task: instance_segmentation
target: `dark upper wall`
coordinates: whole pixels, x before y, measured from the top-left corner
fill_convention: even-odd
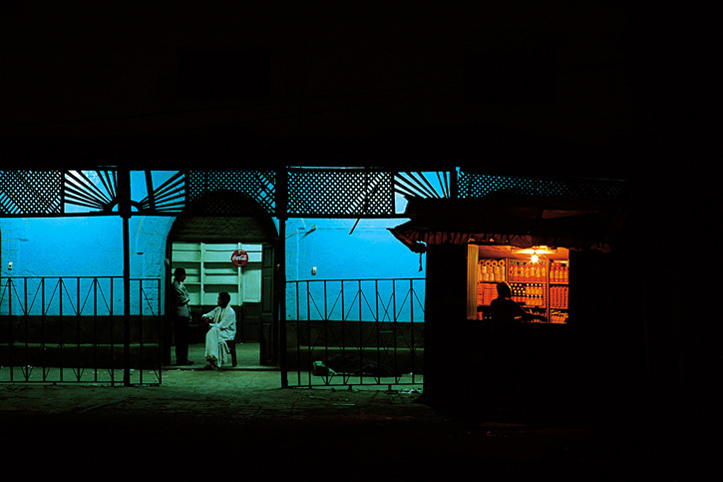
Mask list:
[[[0,77],[0,135],[7,139],[59,139],[66,143],[78,139],[116,140],[111,150],[143,151],[128,143],[129,138],[172,156],[194,149],[201,154],[212,144],[218,151],[203,163],[218,162],[229,148],[297,156],[304,162],[333,163],[342,158],[364,163],[398,162],[417,165],[424,160],[467,159],[470,164],[505,170],[552,163],[585,175],[602,171],[614,176],[628,167],[619,154],[639,145],[651,121],[645,116],[650,93],[638,86],[645,73],[640,61],[637,12],[614,1],[588,2],[471,2],[474,6],[340,2],[317,5],[258,2],[122,2],[112,7],[105,2],[49,2],[41,7],[34,3],[4,0],[0,26],[5,76]],[[224,60],[217,62],[219,79],[213,81],[211,74],[188,77],[188,72],[213,70],[192,57],[197,52],[222,51],[251,53],[239,62],[252,67],[248,72],[230,69]],[[220,80],[236,75],[245,87],[236,92]],[[580,157],[602,159],[594,169]],[[156,164],[165,162],[163,155],[154,155]],[[257,75],[268,64],[267,77]],[[146,136],[165,136],[151,142]]]

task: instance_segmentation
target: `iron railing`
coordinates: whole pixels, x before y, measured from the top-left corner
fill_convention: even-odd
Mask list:
[[[305,280],[287,281],[287,316],[282,327],[286,334],[287,367],[282,367],[282,373],[291,387],[374,385],[413,385],[422,383],[424,344],[424,278],[396,278],[392,279]]]
[[[126,382],[133,384],[161,384],[162,349],[161,279],[130,279],[131,308],[127,317],[124,311],[123,277],[102,277],[0,277],[0,382],[78,383],[119,384]]]

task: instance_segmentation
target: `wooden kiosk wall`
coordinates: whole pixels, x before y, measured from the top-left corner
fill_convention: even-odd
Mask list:
[[[570,324],[524,324],[503,329],[492,329],[488,321],[467,319],[467,291],[468,249],[465,244],[429,245],[427,253],[426,286],[424,395],[431,403],[477,408],[522,404],[540,408],[567,411],[582,410],[596,402],[609,385],[611,363],[605,348],[610,348],[610,318],[615,311],[610,299],[610,269],[608,256],[600,253],[571,253],[570,294]]]

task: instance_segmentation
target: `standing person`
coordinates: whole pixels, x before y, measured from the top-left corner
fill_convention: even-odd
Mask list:
[[[186,273],[185,269],[180,267],[175,269],[174,274],[174,280],[172,284],[175,306],[174,327],[177,365],[189,365],[193,363],[188,359],[188,337],[190,318],[190,312],[189,305],[190,297],[184,282],[186,278]]]
[[[218,294],[217,302],[217,306],[210,312],[203,315],[201,320],[209,325],[209,329],[206,335],[205,352],[207,362],[206,369],[210,369],[222,366],[229,361],[230,351],[225,340],[234,340],[236,332],[236,318],[234,310],[229,306],[230,300],[230,295],[226,292],[222,292]]]

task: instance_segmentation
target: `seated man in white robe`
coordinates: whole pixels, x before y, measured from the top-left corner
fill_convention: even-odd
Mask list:
[[[201,320],[208,324],[209,329],[206,335],[205,349],[205,353],[207,364],[205,368],[210,369],[216,367],[220,367],[230,362],[230,351],[225,340],[234,340],[236,332],[236,316],[234,310],[229,306],[230,300],[230,295],[224,291],[218,294],[217,305],[211,312],[202,315]]]

